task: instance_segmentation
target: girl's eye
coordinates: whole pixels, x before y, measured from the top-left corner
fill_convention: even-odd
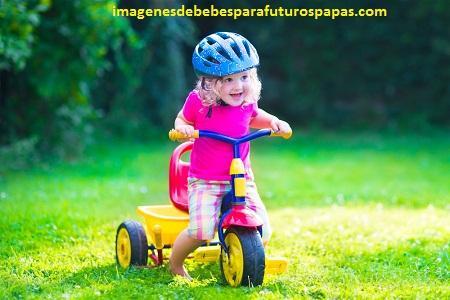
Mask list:
[[[231,82],[232,80],[232,78],[225,78],[225,82]]]
[[[248,79],[248,75],[244,75],[240,78],[244,81]]]

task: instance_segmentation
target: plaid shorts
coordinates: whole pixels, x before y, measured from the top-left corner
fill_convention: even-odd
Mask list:
[[[193,238],[200,240],[209,240],[213,239],[218,226],[221,204],[223,196],[232,188],[228,181],[214,181],[192,178],[188,178],[189,209],[189,219],[188,234]],[[253,181],[247,179],[246,192],[246,205],[252,210],[262,219],[263,223],[262,231],[263,235],[262,238],[264,242],[268,242],[272,232],[270,226],[266,209],[259,196],[256,185]]]

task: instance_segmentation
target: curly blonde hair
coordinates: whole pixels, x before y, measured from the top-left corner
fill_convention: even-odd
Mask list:
[[[207,77],[201,76],[196,83],[195,89],[199,94],[202,101],[205,106],[210,106],[217,105],[219,99],[220,101],[219,93],[222,83],[223,77]],[[258,77],[256,67],[249,70],[250,89],[247,96],[244,100],[243,104],[246,105],[257,102],[260,98],[262,86],[260,79]]]

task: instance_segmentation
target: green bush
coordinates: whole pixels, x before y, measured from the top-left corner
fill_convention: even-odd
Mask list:
[[[132,2],[116,3],[106,0],[95,1],[77,0],[68,2],[59,1],[49,2],[44,1],[23,3],[19,1],[8,2],[0,11],[7,18],[3,19],[0,59],[0,77],[2,81],[0,88],[0,145],[10,145],[19,140],[37,137],[36,148],[41,156],[49,156],[63,158],[73,158],[80,154],[92,138],[93,128],[92,121],[102,115],[100,127],[113,134],[140,136],[148,135],[152,126],[169,127],[187,92],[185,80],[185,63],[183,45],[193,41],[192,36],[194,29],[190,20],[181,18],[151,18],[141,21],[112,16],[112,6],[126,5]]]
[[[34,31],[39,24],[41,19],[41,14],[49,8],[50,0],[30,1],[26,2],[19,0],[0,0],[0,69],[12,69],[19,70],[24,68],[26,61],[30,56],[32,52],[31,46],[36,38]]]
[[[41,2],[33,6],[28,2],[27,6],[21,1],[14,1],[2,6],[2,14],[9,17],[2,21],[8,26],[3,26],[2,41],[10,41],[3,50],[0,66],[4,83],[1,87],[2,101],[0,101],[0,144],[13,144],[18,140],[37,137],[36,147],[41,155],[64,158],[73,157],[79,154],[92,137],[92,127],[88,122],[95,113],[92,104],[92,91],[99,88],[98,81],[112,66],[109,55],[120,53],[125,44],[133,48],[136,44],[136,37],[127,20],[112,17],[110,11],[113,4],[109,1],[96,1],[78,0],[67,2],[61,1]],[[22,30],[18,32],[14,29],[18,26]]]

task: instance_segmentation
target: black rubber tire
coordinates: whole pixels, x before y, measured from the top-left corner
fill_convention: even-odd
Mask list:
[[[261,237],[257,230],[240,227],[229,227],[225,233],[225,240],[227,235],[233,233],[238,237],[243,253],[243,264],[244,262],[242,278],[240,285],[252,287],[261,285],[264,279],[265,265],[265,253]],[[221,251],[220,264],[221,272],[225,282],[229,283],[226,279],[224,272],[224,268],[223,261],[224,263],[223,255],[227,255],[223,249]]]
[[[145,231],[143,227],[139,222],[132,220],[126,220],[120,224],[117,230],[116,235],[116,261],[119,266],[118,249],[117,245],[119,233],[121,229],[126,230],[128,234],[131,247],[130,265],[135,266],[146,266],[148,261],[148,246],[147,239]]]

